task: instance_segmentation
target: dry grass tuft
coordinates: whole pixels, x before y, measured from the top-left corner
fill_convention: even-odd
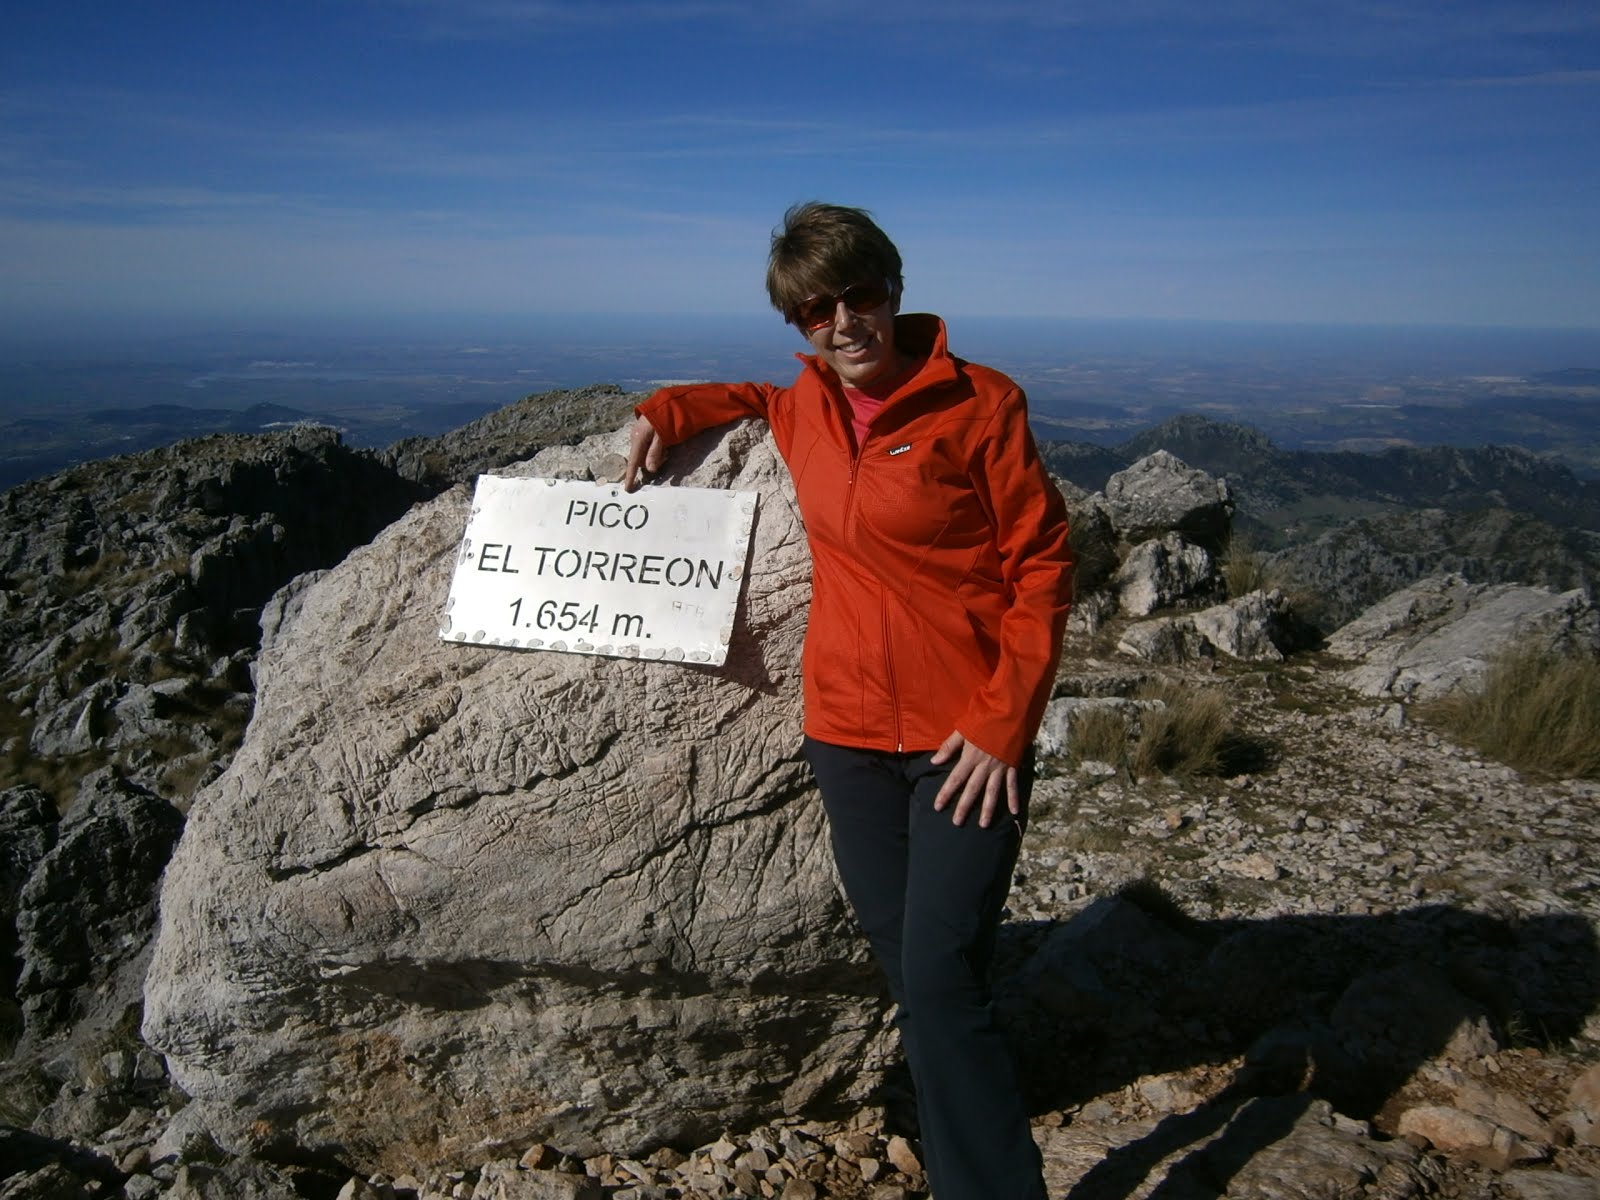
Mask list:
[[[1229,764],[1229,749],[1238,739],[1232,728],[1230,703],[1220,689],[1161,682],[1143,688],[1137,698],[1156,701],[1134,722],[1125,713],[1112,709],[1091,709],[1074,718],[1066,750],[1066,758],[1075,765],[1087,762],[1105,762],[1139,777],[1166,775],[1185,777],[1221,774]]]
[[[1484,755],[1531,774],[1560,778],[1600,778],[1600,662],[1585,654],[1561,655],[1540,645],[1525,643],[1508,648],[1493,660],[1479,688],[1446,697],[1426,707],[1423,714],[1444,727],[1457,740],[1476,748]]]
[[[1219,567],[1229,599],[1236,599],[1258,590],[1270,589],[1280,585],[1267,565],[1266,556],[1254,547],[1248,538],[1235,533],[1227,542],[1220,557]]]
[[[1068,752],[1075,765],[1092,761],[1120,765],[1124,764],[1129,760],[1132,735],[1127,718],[1120,711],[1105,709],[1093,709],[1077,715],[1072,724]]]
[[[1162,774],[1184,777],[1218,774],[1222,765],[1223,751],[1231,735],[1231,709],[1226,698],[1219,689],[1188,687],[1161,682],[1145,689],[1140,698],[1161,700],[1162,706],[1145,713],[1141,735],[1134,748],[1130,768],[1137,777]]]

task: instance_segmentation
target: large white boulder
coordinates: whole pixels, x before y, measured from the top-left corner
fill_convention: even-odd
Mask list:
[[[1556,594],[1544,588],[1511,584],[1474,584],[1458,574],[1423,579],[1388,596],[1328,637],[1327,651],[1354,664],[1340,676],[1349,687],[1367,696],[1422,700],[1433,699],[1481,680],[1493,658],[1510,647],[1529,642],[1558,651],[1600,654],[1600,611],[1581,589]]]
[[[340,565],[272,605],[255,715],[232,767],[198,797],[165,881],[158,943],[147,982],[144,1032],[225,1146],[263,1156],[322,1151],[369,1171],[470,1164],[541,1139],[578,1153],[699,1140],[785,1112],[858,1099],[870,1083],[883,1028],[876,984],[835,888],[823,816],[800,756],[799,653],[809,594],[809,564],[788,478],[762,425],[745,423],[674,450],[671,482],[759,491],[755,542],[728,664],[719,668],[444,643],[437,632],[471,498],[464,486],[414,510]],[[622,431],[544,453],[502,473],[611,479],[621,467]]]

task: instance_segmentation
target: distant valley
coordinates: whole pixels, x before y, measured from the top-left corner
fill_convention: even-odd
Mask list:
[[[957,352],[1010,373],[1028,392],[1037,437],[1052,444],[1055,469],[1076,481],[1110,474],[1155,439],[1194,464],[1232,479],[1257,536],[1271,543],[1315,534],[1343,520],[1423,504],[1468,505],[1477,491],[1509,490],[1503,502],[1557,523],[1595,529],[1594,502],[1574,481],[1600,478],[1600,335],[1594,331],[1392,329],[960,318],[949,323]],[[406,438],[436,436],[531,394],[603,382],[639,392],[673,379],[791,379],[797,342],[766,315],[729,318],[545,319],[492,330],[389,332],[322,330],[290,334],[197,335],[116,347],[0,347],[0,490],[70,465],[209,433],[254,432],[308,421],[333,427],[354,448],[381,448]],[[1383,452],[1426,447],[1475,448],[1518,447],[1540,457],[1550,472],[1525,464],[1489,488],[1451,476],[1464,463],[1425,455],[1401,472]]]

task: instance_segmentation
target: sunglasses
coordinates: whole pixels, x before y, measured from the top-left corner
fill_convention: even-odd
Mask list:
[[[798,303],[790,314],[790,321],[808,335],[834,322],[837,306],[841,301],[852,312],[863,315],[871,312],[888,302],[893,295],[891,285],[885,279],[851,286],[836,294],[811,297]]]

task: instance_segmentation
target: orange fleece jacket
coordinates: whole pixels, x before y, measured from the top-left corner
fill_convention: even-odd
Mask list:
[[[1036,734],[1054,679],[1071,598],[1072,565],[1065,504],[1036,453],[1022,390],[1003,374],[949,355],[942,321],[919,313],[896,319],[896,345],[906,354],[927,359],[883,404],[858,450],[849,434],[850,410],[836,375],[814,356],[798,355],[804,367],[789,389],[763,383],[687,385],[660,389],[638,408],[670,446],[713,426],[753,415],[766,419],[793,477],[813,560],[813,594],[803,655],[805,733],[819,740],[857,748],[909,752],[936,749],[953,730],[1010,765],[1017,765]]]

